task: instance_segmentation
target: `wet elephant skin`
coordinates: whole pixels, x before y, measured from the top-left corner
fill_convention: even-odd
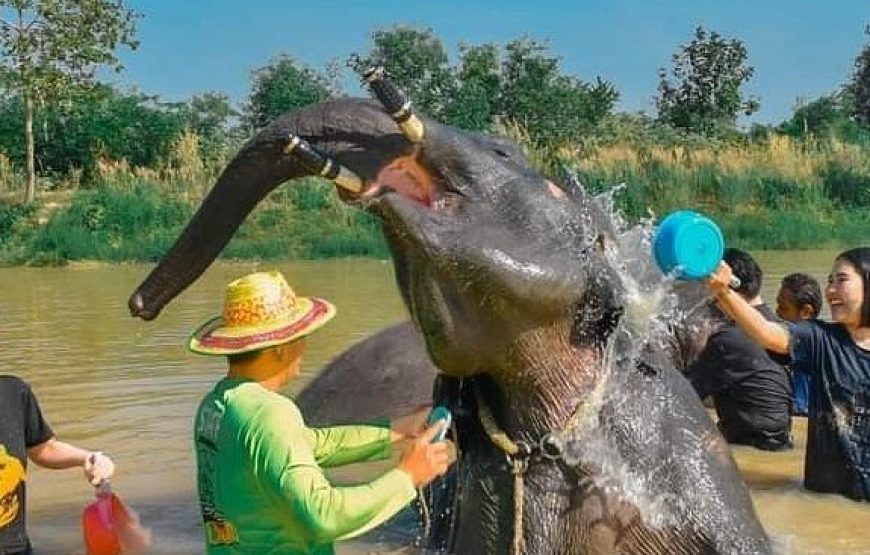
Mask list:
[[[308,173],[282,152],[290,133],[297,134],[361,177],[368,188],[362,196],[343,195],[380,218],[392,253],[399,288],[422,343],[405,334],[406,347],[389,351],[363,344],[301,395],[302,406],[311,411],[317,401],[349,409],[313,417],[323,422],[412,407],[426,391],[430,360],[445,383],[436,390],[436,399],[457,411],[455,434],[462,455],[455,471],[449,513],[435,512],[437,532],[428,541],[453,553],[509,554],[518,522],[524,553],[769,553],[770,547],[728,450],[691,388],[676,370],[662,337],[645,338],[630,316],[628,270],[611,256],[621,230],[599,200],[573,185],[557,186],[534,169],[516,145],[507,140],[470,133],[422,117],[426,132],[420,144],[407,142],[384,111],[369,100],[341,99],[309,107],[275,121],[249,142],[227,168],[176,243],[129,300],[132,312],[149,320],[205,270],[258,201],[278,185]],[[509,440],[535,446],[550,433],[567,438],[557,460],[531,460],[522,480],[523,514],[515,511],[514,482],[501,453],[480,424],[484,407]],[[397,160],[408,160],[432,180],[413,193],[390,169]],[[383,406],[353,409],[366,385],[390,384]],[[388,343],[398,328],[372,340]],[[341,382],[357,384],[346,392],[334,386]],[[405,368],[407,381],[395,378]]]

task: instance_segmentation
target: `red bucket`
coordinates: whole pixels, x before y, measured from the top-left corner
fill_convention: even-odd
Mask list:
[[[83,535],[87,555],[116,555],[137,553],[148,545],[148,533],[142,529],[135,514],[130,511],[117,495],[111,492],[106,486],[98,490],[97,498],[85,507],[82,515]]]

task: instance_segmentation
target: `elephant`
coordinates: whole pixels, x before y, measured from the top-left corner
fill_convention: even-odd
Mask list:
[[[328,390],[331,402],[311,419],[323,423],[393,411],[423,400],[434,382],[434,400],[455,412],[452,436],[460,452],[443,501],[432,511],[432,532],[424,541],[431,549],[458,554],[703,553],[769,553],[772,549],[727,446],[678,366],[677,345],[690,327],[688,304],[704,304],[697,285],[682,296],[650,261],[648,227],[627,225],[614,211],[608,196],[591,196],[571,178],[558,184],[538,172],[517,144],[507,139],[461,130],[414,113],[419,132],[412,136],[378,103],[365,99],[340,97],[280,117],[251,139],[228,165],[175,244],[132,295],[129,304],[132,314],[149,320],[198,277],[216,257],[257,202],[283,182],[317,172],[288,152],[288,142],[301,140],[329,160],[322,173],[334,178],[337,168],[358,180],[356,191],[341,191],[342,198],[374,214],[381,222],[392,256],[398,287],[413,322],[387,330],[342,357],[299,397],[303,411],[315,411]],[[341,388],[351,381],[366,387],[389,387],[389,403],[360,408],[360,391]]]

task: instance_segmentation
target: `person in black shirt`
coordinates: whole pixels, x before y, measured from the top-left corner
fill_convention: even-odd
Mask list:
[[[818,318],[822,307],[822,297],[820,285],[812,276],[802,273],[792,273],[782,279],[780,289],[777,296],[777,306],[776,313],[784,321],[795,323],[804,320],[813,320]],[[794,393],[792,411],[794,415],[807,416],[808,412],[810,381],[809,374],[794,368],[789,365]]]
[[[56,439],[51,428],[44,418],[36,398],[28,384],[19,378],[11,376],[0,376],[0,555],[23,555],[32,552],[26,529],[26,497],[25,480],[28,459],[41,466],[53,469],[61,469],[79,466],[83,468],[86,477],[92,485],[97,485],[111,477],[114,472],[114,465],[110,458],[102,453],[88,451]]]
[[[722,308],[760,345],[774,352],[791,355],[791,364],[811,375],[811,382],[804,484],[807,489],[827,493],[836,493],[857,500],[870,501],[870,247],[859,247],[842,252],[835,259],[824,293],[834,321],[806,320],[789,327],[765,320],[739,295],[727,288],[732,272],[727,264],[721,264],[707,282]]]
[[[791,407],[792,391],[790,379],[781,359],[776,359],[755,344],[733,321],[729,321],[710,336],[707,344],[696,360],[687,369],[686,376],[702,399],[712,395],[720,431],[729,443],[743,444],[766,450],[779,450],[791,448]],[[766,320],[777,321],[777,317],[759,296],[763,273],[753,258],[746,252],[734,248],[726,250],[724,257],[742,282],[736,292]]]

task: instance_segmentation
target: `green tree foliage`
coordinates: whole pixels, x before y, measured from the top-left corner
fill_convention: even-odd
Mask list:
[[[492,125],[494,116],[500,111],[501,81],[500,50],[495,44],[486,44],[477,46],[460,45],[460,63],[457,76],[458,85],[456,90],[445,107],[444,120],[449,123],[466,129],[485,131]]]
[[[24,128],[28,179],[24,202],[30,202],[35,194],[35,149],[33,131],[34,103],[50,103],[58,94],[72,83],[91,82],[98,66],[107,66],[117,70],[122,69],[114,51],[120,46],[136,48],[138,44],[133,38],[137,13],[125,7],[122,0],[0,0],[0,63],[6,82],[19,91],[24,104]]]
[[[72,86],[53,103],[40,112],[36,127],[37,166],[41,172],[59,174],[74,168],[84,169],[86,175],[91,173],[97,159],[101,156],[116,160],[124,159],[133,165],[154,167],[165,161],[174,142],[185,129],[191,129],[205,137],[214,136],[216,141],[221,141],[219,128],[226,121],[219,101],[216,107],[203,107],[202,97],[196,97],[189,103],[163,104],[155,97],[136,92],[120,92],[105,84],[90,87]],[[12,158],[16,164],[22,164],[26,156],[26,147],[18,129],[24,110],[24,103],[19,95],[0,99],[0,149]]]
[[[561,143],[587,135],[597,123],[611,111],[618,97],[618,93],[613,85],[598,78],[593,85],[571,76],[563,74],[559,66],[559,59],[548,55],[547,46],[530,39],[522,39],[508,43],[505,49],[506,55],[502,68],[501,117],[517,122],[524,126],[534,141],[546,144]]]
[[[367,55],[351,55],[350,64],[358,73],[375,64],[386,67],[392,80],[410,96],[421,111],[454,125],[469,129],[482,131],[490,129],[495,121],[513,122],[522,126],[534,141],[543,144],[561,143],[589,132],[612,108],[619,95],[612,85],[599,79],[592,85],[562,72],[559,59],[550,55],[547,46],[531,39],[521,39],[508,43],[503,49],[494,44],[460,45],[460,61],[457,67],[450,67],[444,45],[428,30],[397,27],[374,33],[374,48]]]
[[[235,130],[231,128],[232,123],[240,114],[232,105],[227,95],[223,93],[208,92],[194,96],[189,102],[176,104],[176,108],[182,119],[185,128],[199,136],[202,157],[207,161],[217,160],[227,155],[241,141]]]
[[[330,96],[331,81],[328,76],[304,65],[288,55],[281,55],[266,66],[257,69],[252,72],[252,91],[243,114],[243,122],[247,131],[252,132],[261,129],[278,116],[290,111],[325,100]]]
[[[747,65],[747,49],[741,40],[726,38],[714,31],[710,32],[699,26],[690,42],[681,46],[678,52],[672,56],[673,67],[669,76],[664,68],[659,70],[658,94],[656,101],[659,118],[672,126],[696,132],[711,133],[721,130],[733,130],[739,113],[750,115],[759,109],[759,103],[755,99],[745,96],[740,89],[753,75],[754,69]]]
[[[821,97],[796,108],[793,116],[778,127],[779,131],[794,137],[800,137],[835,138],[851,142],[857,142],[866,132],[851,118],[854,111],[854,101],[851,95],[846,92],[839,92],[834,94]]]
[[[380,29],[373,32],[372,38],[373,46],[371,51],[364,55],[355,52],[349,57],[348,65],[361,75],[368,68],[375,65],[383,65],[394,82],[411,97],[418,108],[430,116],[441,118],[456,88],[456,82],[448,62],[448,56],[441,40],[435,36],[431,29],[423,30],[405,26],[398,26],[388,29]]]
[[[870,125],[870,42],[868,42],[856,58],[854,65],[854,71],[850,82],[847,86],[847,89],[854,98],[853,115],[860,122],[865,125]],[[865,33],[870,37],[870,24],[865,29]]]

